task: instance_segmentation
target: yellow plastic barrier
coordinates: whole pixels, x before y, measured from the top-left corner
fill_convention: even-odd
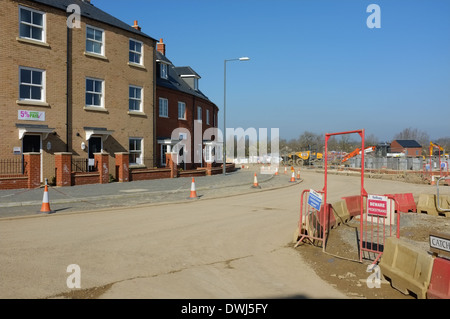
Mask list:
[[[450,201],[448,195],[439,195],[439,207],[437,204],[437,196],[433,194],[420,194],[417,206],[417,213],[427,213],[428,215],[441,216],[439,215],[450,217],[450,212],[444,212],[437,209],[440,208],[444,210],[448,210],[450,206]]]
[[[334,215],[336,226],[336,227],[342,224],[346,223],[351,219],[350,214],[347,208],[345,200],[341,200],[332,204],[332,211]]]
[[[418,299],[426,299],[426,294],[430,283],[434,259],[426,252],[412,245],[394,237],[388,237],[385,242],[384,251],[379,264],[382,275],[391,282],[392,287],[405,294],[414,293]]]

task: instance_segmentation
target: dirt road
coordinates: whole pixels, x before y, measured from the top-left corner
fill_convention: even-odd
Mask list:
[[[232,298],[345,298],[349,297],[319,277],[307,263],[299,252],[291,247],[292,238],[298,219],[300,190],[311,188],[319,189],[323,187],[323,175],[305,171],[302,183],[289,188],[210,200],[206,199],[195,200],[181,204],[155,205],[74,213],[64,213],[42,216],[0,220],[0,266],[2,273],[0,284],[0,298]],[[375,192],[433,192],[432,187],[379,180],[366,180],[366,189]],[[345,176],[330,176],[330,201],[346,195],[356,195],[359,189],[359,179]],[[81,273],[81,289],[68,289],[67,284],[67,267],[72,264],[80,265]]]

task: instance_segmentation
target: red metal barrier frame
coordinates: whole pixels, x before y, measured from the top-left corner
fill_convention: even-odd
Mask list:
[[[323,188],[324,196],[324,205],[327,206],[327,183],[328,155],[327,157],[328,151],[328,141],[331,136],[341,135],[352,134],[356,133],[360,135],[361,139],[361,178],[360,199],[361,203],[360,204],[361,208],[360,217],[360,221],[361,237],[362,239],[363,225],[363,213],[364,209],[363,204],[363,196],[367,196],[367,193],[364,188],[364,184],[365,154],[364,150],[365,148],[365,129],[360,129],[362,130],[357,130],[341,132],[337,133],[329,133],[325,134],[325,163],[324,165],[325,169],[325,173],[324,190]],[[362,247],[362,240],[360,240],[360,261],[362,261]],[[326,233],[325,231],[324,238],[324,242],[323,249],[325,252]]]
[[[300,239],[297,238],[297,242],[294,247],[295,249],[304,239],[308,239],[312,244],[316,240],[322,242],[322,247],[326,246],[325,245],[325,239],[324,234],[326,233],[327,223],[327,218],[326,220],[327,212],[327,207],[322,204],[323,210],[318,211],[314,209],[311,211],[311,215],[315,214],[316,219],[312,224],[312,228],[315,230],[319,230],[317,235],[313,233],[305,234],[307,228],[303,229],[303,217],[304,209],[307,213],[307,205],[304,200],[306,196],[311,190],[307,189],[302,191],[300,198],[300,215],[299,219],[298,226],[299,235]],[[319,193],[323,193],[323,191],[316,191]],[[323,225],[319,223],[322,221]],[[309,219],[307,222],[309,223]]]

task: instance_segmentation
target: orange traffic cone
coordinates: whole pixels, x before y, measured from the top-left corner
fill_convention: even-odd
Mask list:
[[[298,170],[297,174],[297,178],[299,181],[300,177],[300,170]]]
[[[284,170],[284,174],[287,174],[287,167],[285,166]]]
[[[289,182],[295,182],[296,181],[295,178],[295,174],[296,173],[292,172],[291,178]]]
[[[255,172],[254,177],[254,182],[252,186],[252,188],[261,188],[258,183],[257,179],[257,175]]]
[[[48,187],[46,183],[45,186],[43,198],[43,201],[40,212],[45,213],[50,213],[54,212],[50,209],[49,200],[48,191]]]
[[[433,174],[431,177],[431,184],[429,185],[434,185],[432,186],[436,185],[435,180],[435,178]]]
[[[278,173],[278,167],[276,167],[275,176],[276,176],[280,175]]]
[[[192,178],[191,189],[190,193],[190,197],[187,199],[196,199],[198,198],[195,187],[195,182],[194,178]]]

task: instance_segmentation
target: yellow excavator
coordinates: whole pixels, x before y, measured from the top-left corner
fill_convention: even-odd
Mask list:
[[[286,159],[285,164],[290,165],[296,165],[300,166],[313,164],[313,165],[317,163],[318,162],[322,161],[323,157],[323,155],[324,154],[313,151],[305,151],[301,152],[296,152],[288,154]]]
[[[445,159],[447,159],[449,158],[449,154],[447,153],[445,153],[445,149],[441,146],[437,144],[430,141],[429,154],[431,156],[444,156]],[[436,148],[439,149],[434,151],[433,151],[435,147]]]

